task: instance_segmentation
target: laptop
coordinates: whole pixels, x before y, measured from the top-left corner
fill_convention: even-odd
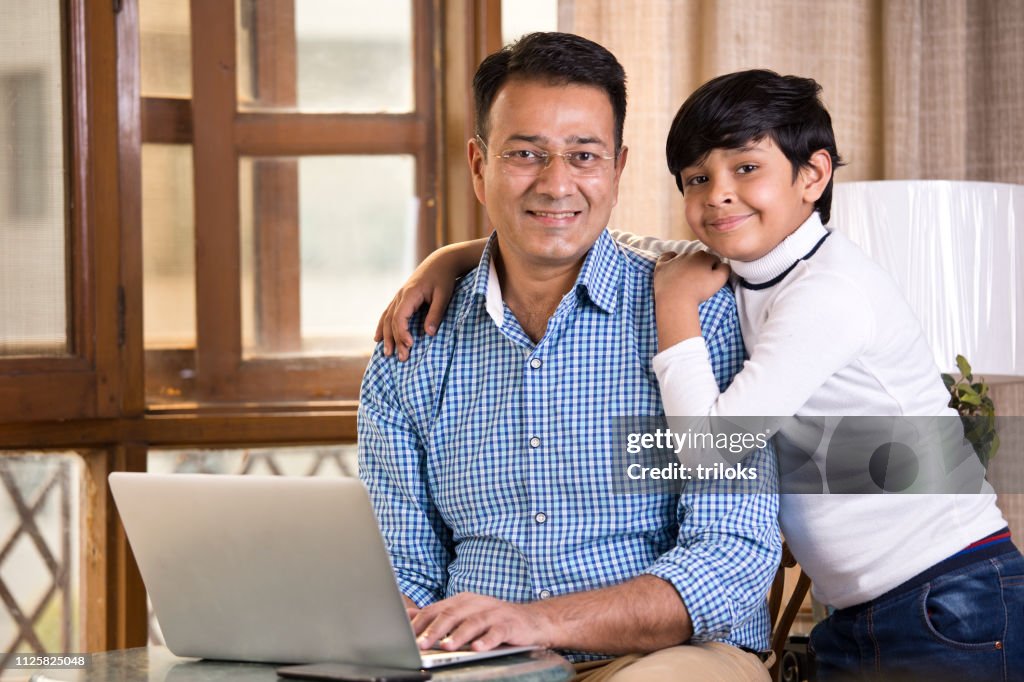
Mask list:
[[[430,668],[532,650],[538,647],[505,647],[489,651],[421,652],[417,645],[367,493],[360,480],[344,478],[125,473],[109,475],[111,490],[168,648],[178,656],[241,661],[291,663],[335,662],[408,669]]]

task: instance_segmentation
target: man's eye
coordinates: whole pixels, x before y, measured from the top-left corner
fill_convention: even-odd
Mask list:
[[[740,174],[746,174],[752,172],[759,167],[755,164],[743,164],[737,169]]]
[[[701,175],[696,175],[686,179],[685,185],[690,186],[695,186],[703,184],[707,182],[707,176]]]
[[[584,163],[591,163],[598,160],[599,157],[595,153],[587,151],[570,152],[570,160],[575,162]]]
[[[511,150],[504,152],[503,156],[508,159],[518,161],[531,161],[543,159],[545,156],[532,150],[524,149],[520,149],[518,150]]]

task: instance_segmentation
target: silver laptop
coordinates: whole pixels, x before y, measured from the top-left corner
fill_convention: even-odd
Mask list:
[[[331,661],[412,669],[428,668],[529,650],[537,647],[506,647],[486,652],[422,652],[418,649],[364,485],[356,479],[225,475],[112,473],[109,478],[111,490],[169,649],[179,656],[246,661],[303,663]]]

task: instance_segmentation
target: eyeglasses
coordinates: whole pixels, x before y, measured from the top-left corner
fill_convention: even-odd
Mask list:
[[[607,162],[615,159],[616,155],[608,155],[588,150],[572,150],[564,152],[552,152],[523,147],[508,149],[492,156],[500,160],[503,170],[507,175],[535,177],[549,167],[554,157],[561,157],[570,173],[575,176],[590,177],[600,175],[608,166]],[[487,143],[479,135],[475,138],[486,153]]]

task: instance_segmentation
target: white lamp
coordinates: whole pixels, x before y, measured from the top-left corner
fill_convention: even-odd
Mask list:
[[[913,180],[836,183],[830,226],[844,232],[894,277],[921,322],[940,370],[957,374],[954,359],[958,353],[968,357],[974,372],[990,380],[1024,376],[1024,186],[984,182]]]

